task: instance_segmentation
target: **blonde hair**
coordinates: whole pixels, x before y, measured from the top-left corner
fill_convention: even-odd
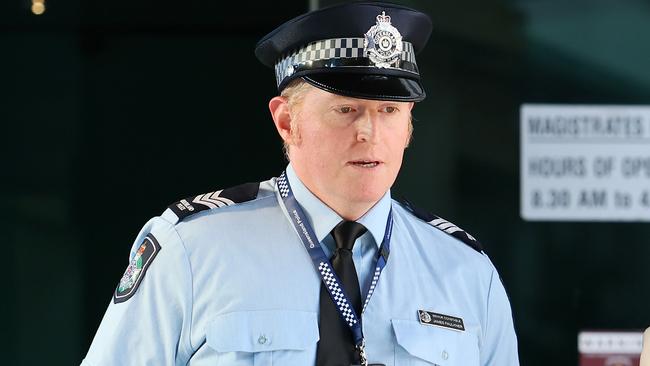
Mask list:
[[[312,86],[301,78],[297,78],[289,83],[281,92],[280,96],[286,98],[291,116],[290,126],[292,138],[299,138],[299,133],[298,126],[295,122],[298,112],[298,108],[301,104],[305,95]],[[412,134],[414,129],[412,121],[413,121],[412,114],[409,113],[408,139],[406,145],[407,148],[412,138]],[[289,144],[285,141],[283,141],[283,151],[286,159],[289,161]]]
[[[296,118],[299,109],[297,108],[302,102],[305,95],[312,86],[301,78],[297,78],[289,83],[281,92],[280,96],[287,99],[287,103],[291,117],[290,126],[292,138],[297,138],[299,135],[298,126],[296,122]],[[286,159],[289,161],[289,144],[285,141],[283,141],[283,151]]]

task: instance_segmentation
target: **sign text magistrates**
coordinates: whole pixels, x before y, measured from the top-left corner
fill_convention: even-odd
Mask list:
[[[525,220],[570,221],[650,221],[650,107],[624,106],[527,105],[522,105],[520,122],[521,150],[520,172],[521,178],[521,215]]]

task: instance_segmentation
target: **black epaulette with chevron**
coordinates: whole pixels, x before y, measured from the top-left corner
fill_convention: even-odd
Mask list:
[[[436,215],[424,211],[415,207],[407,200],[400,200],[404,207],[414,215],[436,228],[452,236],[466,244],[478,252],[482,253],[483,249],[481,243],[477,240],[474,237],[457,226]]]
[[[189,216],[205,210],[227,206],[252,200],[257,197],[259,190],[260,183],[247,183],[230,188],[189,197],[180,200],[167,207],[178,217],[175,223],[179,222]]]

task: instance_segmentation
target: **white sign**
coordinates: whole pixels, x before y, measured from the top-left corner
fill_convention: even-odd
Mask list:
[[[521,140],[521,159],[520,163],[521,185],[521,215],[525,220],[568,221],[650,221],[650,107],[622,106],[531,105],[522,105],[521,110],[520,132]]]
[[[589,354],[593,355],[600,354],[623,354],[640,355],[642,350],[643,342],[643,333],[636,331],[583,331],[578,334],[578,349],[580,354]]]

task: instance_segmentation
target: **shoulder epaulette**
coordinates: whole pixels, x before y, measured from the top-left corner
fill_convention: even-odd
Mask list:
[[[426,212],[413,206],[409,201],[404,199],[405,200],[400,200],[404,207],[415,216],[426,222],[432,226],[448,234],[461,241],[475,250],[482,253],[483,249],[481,243],[471,235],[462,229],[450,222],[434,214]]]
[[[162,216],[166,218],[173,224],[175,224],[190,216],[206,210],[228,206],[253,200],[257,197],[259,191],[260,183],[246,183],[234,187],[189,197],[180,200],[170,205]]]

